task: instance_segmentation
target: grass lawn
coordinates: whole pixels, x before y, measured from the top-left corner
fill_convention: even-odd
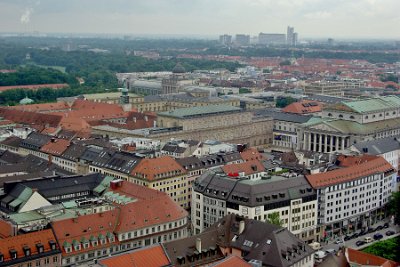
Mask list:
[[[400,236],[382,241],[377,242],[361,250],[364,252],[378,256],[391,260],[398,262],[400,262],[400,255],[399,251],[400,245]]]

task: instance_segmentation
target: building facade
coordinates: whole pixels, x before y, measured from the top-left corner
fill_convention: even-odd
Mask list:
[[[237,177],[234,180],[235,175],[225,173],[216,171],[209,171],[196,180],[193,186],[192,199],[192,221],[194,233],[199,233],[227,214],[236,214],[248,218],[261,221],[265,221],[274,213],[278,213],[282,223],[282,225],[298,237],[304,240],[310,241],[314,240],[317,221],[317,197],[316,193],[302,176],[292,178],[288,178],[276,176],[270,176],[264,172],[260,172],[255,175],[246,177]]]
[[[382,218],[383,215],[382,210],[387,204],[393,188],[393,184],[396,174],[393,167],[383,158],[374,156],[362,156],[354,157],[342,156],[338,158],[341,168],[317,174],[307,175],[306,178],[318,194],[318,225],[322,227],[321,238],[327,238],[350,233],[360,229],[365,229]]]

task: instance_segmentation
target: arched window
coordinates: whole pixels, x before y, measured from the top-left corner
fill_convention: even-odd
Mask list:
[[[331,117],[332,117],[332,113],[328,113],[328,116]]]
[[[343,118],[343,115],[341,114],[337,117],[342,118]]]
[[[350,119],[354,119],[356,118],[352,115],[351,114]]]

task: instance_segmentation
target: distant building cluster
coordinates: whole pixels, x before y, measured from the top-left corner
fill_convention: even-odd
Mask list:
[[[294,27],[287,26],[287,34],[275,33],[259,33],[256,39],[257,39],[256,43],[252,44],[265,45],[286,45],[292,47],[297,46],[298,42],[298,33],[294,31]],[[219,36],[219,44],[226,46],[249,46],[251,43],[251,36],[244,34],[236,34],[234,39],[231,35],[225,34]]]

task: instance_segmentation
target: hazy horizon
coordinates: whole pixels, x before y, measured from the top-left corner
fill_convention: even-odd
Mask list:
[[[299,33],[300,39],[309,38],[370,39],[376,40],[381,39],[400,40],[400,31],[396,25],[400,25],[400,17],[397,12],[400,8],[400,1],[396,0],[275,0],[189,0],[137,0],[133,1],[123,0],[87,0],[83,1],[73,0],[66,1],[54,0],[0,0],[0,33],[28,33],[32,32],[70,34],[86,34],[150,36],[200,36],[212,38],[224,33],[234,35],[240,33],[249,34],[255,37],[259,32],[272,33],[286,33],[286,27],[290,25]]]

